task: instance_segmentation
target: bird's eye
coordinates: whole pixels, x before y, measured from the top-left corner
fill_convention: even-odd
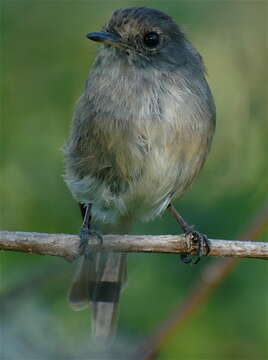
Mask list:
[[[155,32],[152,32],[148,33],[144,36],[143,41],[146,46],[150,48],[152,48],[156,47],[159,43],[160,40],[159,35]]]

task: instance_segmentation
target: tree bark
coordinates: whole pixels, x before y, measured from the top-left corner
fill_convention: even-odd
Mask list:
[[[88,246],[94,251],[136,252],[176,253],[183,253],[196,254],[197,246],[191,239],[191,236],[181,235],[160,235],[156,236],[148,235],[107,235],[103,236],[103,243],[101,244],[93,237]],[[22,252],[63,257],[69,260],[75,259],[79,254],[79,247],[80,241],[78,235],[62,234],[51,234],[47,233],[0,231],[0,250],[18,251]],[[210,250],[208,256],[219,257],[253,258],[268,259],[268,242],[260,242],[208,239]]]

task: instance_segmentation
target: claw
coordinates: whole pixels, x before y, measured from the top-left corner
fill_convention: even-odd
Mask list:
[[[207,236],[203,234],[193,230],[193,226],[189,226],[185,220],[183,218],[177,211],[171,202],[168,207],[169,210],[179,224],[181,228],[182,228],[184,232],[186,237],[191,241],[192,241],[191,248],[197,249],[197,253],[195,261],[194,258],[191,254],[181,254],[181,259],[184,263],[188,263],[197,264],[200,260],[202,256],[204,256],[208,255],[209,251],[210,251]],[[197,243],[197,248],[196,246]]]
[[[180,258],[183,263],[186,264],[192,263],[192,256],[186,253],[182,253],[181,255],[180,253]]]
[[[80,255],[86,254],[84,255],[89,256],[90,251],[88,246],[89,242],[92,242],[92,237],[93,237],[98,240],[98,244],[101,245],[103,244],[103,238],[101,232],[100,232],[97,230],[90,227],[82,226],[80,230],[80,246],[79,244],[80,251]]]
[[[206,235],[198,232],[196,231],[188,231],[184,234],[189,237],[194,244],[197,244],[197,254],[195,259],[194,260],[194,256],[187,254],[181,254],[181,259],[184,263],[188,264],[189,263],[196,264],[200,261],[201,257],[208,255],[209,251],[209,248],[208,239]]]

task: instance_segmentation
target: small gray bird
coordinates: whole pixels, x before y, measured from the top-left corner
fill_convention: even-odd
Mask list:
[[[206,241],[205,236],[192,230],[170,203],[181,197],[196,178],[204,163],[210,148],[215,126],[215,108],[213,98],[205,78],[205,69],[200,55],[188,40],[175,22],[167,15],[157,10],[146,8],[127,8],[115,11],[101,32],[89,33],[87,37],[102,44],[100,50],[86,82],[85,89],[76,106],[70,136],[64,147],[66,170],[65,180],[74,198],[80,203],[84,220],[80,233],[83,249],[91,234],[99,235],[92,228],[92,221],[108,225],[105,230],[117,234],[127,232],[129,224],[138,219],[146,221],[153,219],[169,208],[186,233],[191,233],[200,243],[199,255],[205,254]],[[74,280],[69,296],[73,307],[78,310],[92,303],[93,335],[104,340],[115,332],[118,303],[120,292],[126,281],[126,255],[115,253],[90,253],[85,250],[84,256]]]

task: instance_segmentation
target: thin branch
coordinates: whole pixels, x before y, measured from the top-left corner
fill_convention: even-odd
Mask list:
[[[183,235],[162,235],[158,236],[146,235],[137,236],[133,235],[105,235],[101,246],[98,241],[93,240],[88,246],[95,251],[135,252],[181,253],[186,253],[195,254],[197,249],[197,245],[190,236]],[[78,235],[60,234],[36,233],[32,232],[22,232],[0,231],[0,250],[8,250],[39,254],[65,257],[67,259],[71,260],[75,258],[79,255],[79,239]],[[259,242],[209,239],[209,243],[210,251],[208,256],[224,257],[255,258],[268,259],[268,242]]]

